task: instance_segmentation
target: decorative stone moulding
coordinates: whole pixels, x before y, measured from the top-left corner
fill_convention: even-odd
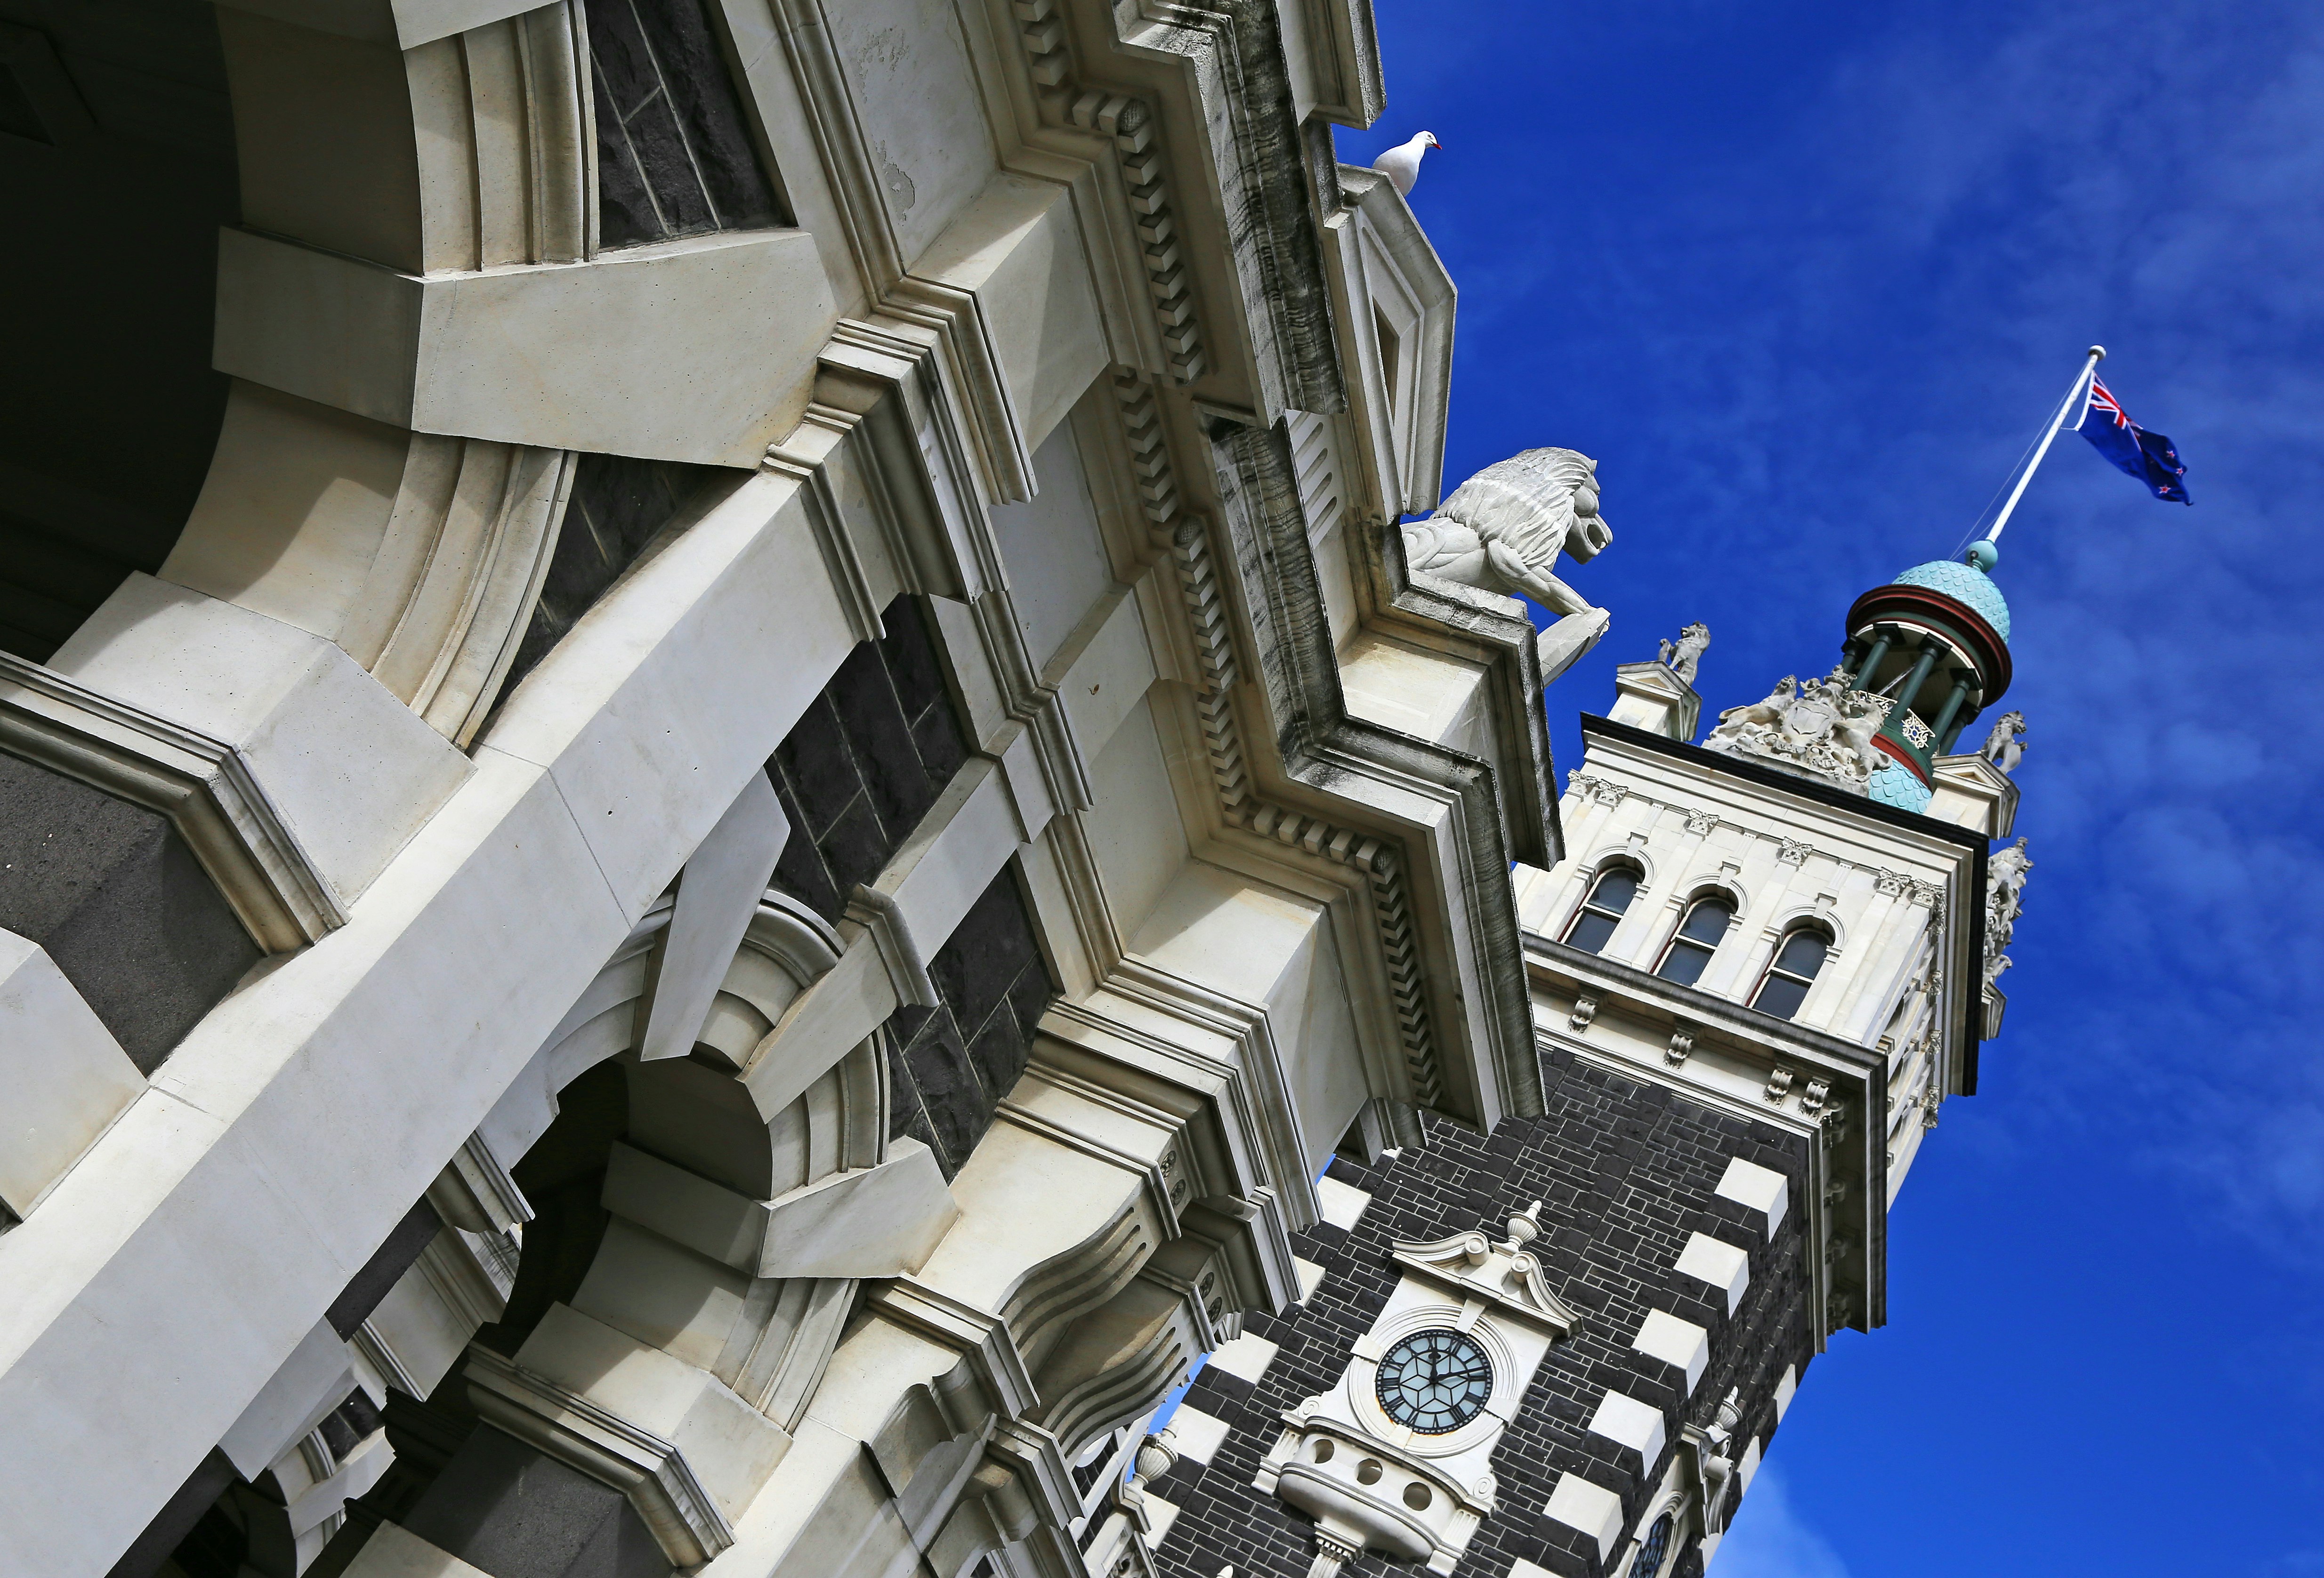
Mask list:
[[[1074,84],[1073,60],[1060,0],[1011,0],[1025,55],[1047,120],[1098,132],[1112,140],[1118,157],[1123,190],[1136,226],[1157,330],[1173,383],[1192,383],[1208,371],[1191,291],[1192,274],[1182,254],[1163,155],[1154,140],[1157,124],[1153,107],[1141,98]]]
[[[231,745],[100,695],[48,669],[0,651],[0,750],[167,817],[254,939],[268,953],[286,952],[318,939],[347,920],[346,911],[242,757]]]

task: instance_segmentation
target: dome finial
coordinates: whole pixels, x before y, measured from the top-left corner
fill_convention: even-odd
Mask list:
[[[1997,562],[1998,553],[1997,544],[1990,540],[1980,540],[1970,544],[1963,556],[1964,562],[1989,575]]]

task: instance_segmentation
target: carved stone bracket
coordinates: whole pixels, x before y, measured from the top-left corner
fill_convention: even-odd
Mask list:
[[[50,670],[0,651],[0,749],[168,817],[254,939],[268,953],[286,952],[318,939],[346,921],[346,912],[239,752],[230,744],[113,700]]]

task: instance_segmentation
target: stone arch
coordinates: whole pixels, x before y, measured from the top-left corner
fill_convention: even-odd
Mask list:
[[[530,1223],[508,1320],[482,1333],[465,1370],[467,1399],[497,1437],[455,1453],[402,1522],[447,1550],[513,1511],[514,1443],[624,1498],[673,1565],[693,1566],[731,1544],[733,1521],[781,1460],[822,1377],[862,1278],[911,1269],[949,1223],[950,1202],[931,1155],[911,1140],[888,1140],[887,1058],[878,1033],[857,1045],[774,1112],[762,1112],[738,1074],[800,995],[839,960],[840,938],[824,920],[786,894],[765,892],[726,966],[692,1056],[647,1060],[639,1055],[648,1008],[675,906],[666,899],[641,920],[478,1131],[521,1185],[543,1149],[597,1146],[604,1160]],[[891,1222],[918,1216],[929,1233],[900,1249],[851,1222],[847,1243],[833,1243],[817,1196],[852,1212],[845,1191],[869,1182],[882,1189]],[[553,1260],[545,1276],[527,1274],[536,1241]],[[585,1221],[591,1186],[598,1212]]]

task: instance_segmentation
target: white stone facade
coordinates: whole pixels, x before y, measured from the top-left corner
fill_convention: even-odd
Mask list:
[[[215,946],[174,1020],[116,1040],[115,997],[152,983],[71,946],[24,874],[5,893],[4,1060],[37,1100],[37,1133],[7,1134],[0,1257],[0,1515],[12,1573],[162,1573],[183,1540],[223,1528],[262,1573],[514,1572],[496,1533],[519,1499],[624,1540],[622,1562],[727,1574],[1121,1571],[1150,1523],[1108,1468],[1192,1360],[1314,1287],[1288,1233],[1348,1209],[1313,1181],[1343,1136],[1391,1144],[1423,1106],[1483,1126],[1541,1102],[1508,862],[1560,858],[1533,633],[1515,602],[1408,578],[1388,524],[1439,497],[1453,290],[1405,202],[1375,173],[1333,165],[1327,128],[1378,114],[1380,70],[1366,7],[1113,7],[1072,0],[708,0],[691,86],[659,55],[715,222],[685,227],[683,193],[649,192],[667,238],[633,245],[646,201],[612,165],[655,134],[605,77],[621,17],[595,0],[243,0],[152,5],[216,41],[239,183],[197,335],[226,383],[203,484],[161,551],[62,632],[0,657],[0,749],[14,818],[80,794],[179,866]],[[802,828],[766,769],[866,643],[891,639],[899,598],[922,612],[965,754],[889,855],[825,914],[768,877]],[[945,1158],[895,1129],[900,1018],[945,1004],[936,968],[997,881],[1019,896],[1055,991],[972,1153]],[[592,492],[613,457],[672,501],[632,542]],[[712,167],[738,147],[768,185],[730,217]],[[595,1134],[564,1205],[530,1195],[581,1132]],[[70,73],[102,32],[41,42]],[[572,590],[585,531],[604,539],[597,578]]]

